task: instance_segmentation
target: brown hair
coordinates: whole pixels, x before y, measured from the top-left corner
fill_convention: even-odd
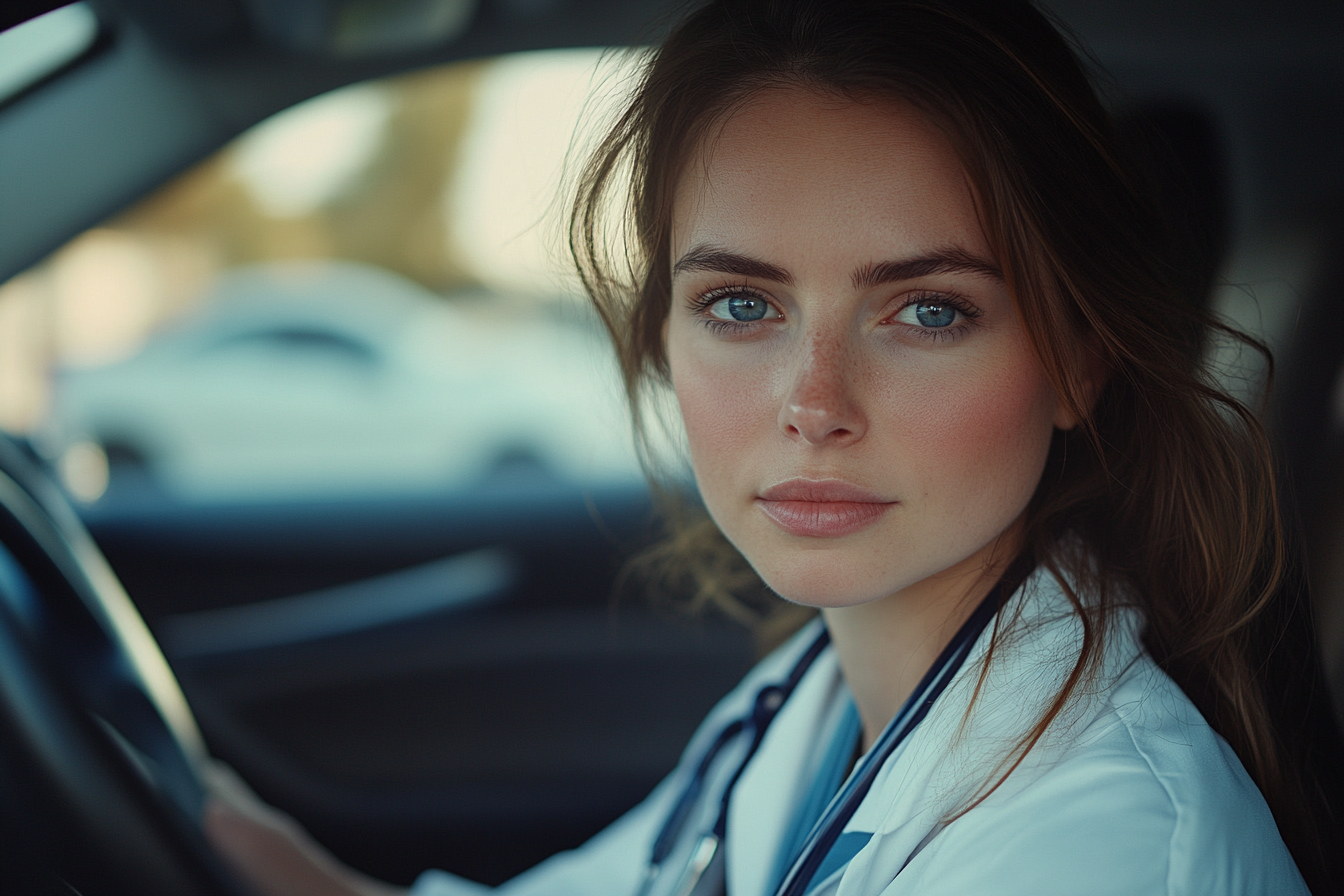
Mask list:
[[[661,333],[670,305],[672,195],[683,168],[713,124],[765,86],[797,84],[863,101],[887,95],[912,103],[941,128],[958,151],[975,190],[985,232],[1050,381],[1083,424],[1055,436],[1047,469],[1026,514],[1024,548],[1035,561],[1090,594],[1087,606],[1073,593],[1085,640],[1072,676],[1009,764],[1015,765],[1098,667],[1111,606],[1136,599],[1146,614],[1145,646],[1233,748],[1260,788],[1309,884],[1327,891],[1340,884],[1320,745],[1337,735],[1319,708],[1318,678],[1308,639],[1292,663],[1283,657],[1285,632],[1302,630],[1304,602],[1281,522],[1272,452],[1256,414],[1218,386],[1200,359],[1210,336],[1236,339],[1263,353],[1264,345],[1213,320],[1179,289],[1181,258],[1079,60],[1053,25],[1025,0],[746,0],[711,3],[686,19],[652,58],[633,100],[587,167],[574,211],[571,248],[587,288],[613,338],[640,433],[648,392],[670,382]],[[760,593],[761,585],[703,517],[654,551],[652,563],[674,571],[701,596],[743,615],[729,591]],[[1106,386],[1090,408],[1087,371],[1107,370]],[[1065,546],[1079,536],[1091,550],[1086,564]],[[624,214],[608,215],[614,197],[625,201]],[[627,229],[624,250],[613,227]]]

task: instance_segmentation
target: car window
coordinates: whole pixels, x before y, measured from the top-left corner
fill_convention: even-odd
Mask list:
[[[120,215],[76,238],[41,264],[0,287],[0,426],[26,437],[52,461],[69,493],[87,504],[149,488],[181,500],[406,492],[544,477],[583,484],[635,479],[640,475],[614,360],[567,264],[564,184],[629,81],[630,58],[572,49],[463,63],[342,88],[271,117]]]

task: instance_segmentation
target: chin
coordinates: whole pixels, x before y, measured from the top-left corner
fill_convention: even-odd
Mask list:
[[[753,564],[758,574],[770,589],[789,602],[819,609],[850,607],[873,602],[901,590],[906,583],[890,580],[889,575],[862,575],[862,565],[839,557],[823,562],[811,552],[798,552],[786,562]]]

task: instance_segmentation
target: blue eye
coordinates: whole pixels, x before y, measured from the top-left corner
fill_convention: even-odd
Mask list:
[[[764,317],[768,309],[768,304],[760,298],[744,296],[739,296],[726,299],[728,312],[734,320],[746,322],[759,320]]]
[[[921,326],[932,328],[941,328],[949,326],[954,323],[958,315],[958,311],[950,305],[937,302],[920,302],[915,304],[915,316]]]
[[[918,334],[939,340],[958,337],[966,332],[967,324],[979,316],[981,312],[973,306],[955,297],[935,294],[925,294],[923,298],[916,298],[906,304],[889,320],[914,329]]]
[[[739,293],[713,301],[708,307],[709,315],[718,320],[739,323],[748,323],[774,318],[780,316],[764,298],[750,294]]]

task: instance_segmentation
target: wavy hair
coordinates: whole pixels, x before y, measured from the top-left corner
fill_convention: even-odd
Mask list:
[[[1317,704],[1319,681],[1309,639],[1300,641],[1306,607],[1278,503],[1274,457],[1258,416],[1218,385],[1202,359],[1212,338],[1236,340],[1269,357],[1264,345],[1205,314],[1199,297],[1183,294],[1181,243],[1169,229],[1074,50],[1047,18],[1025,0],[744,0],[711,3],[686,18],[650,60],[634,97],[585,169],[572,217],[571,250],[584,282],[615,344],[639,433],[648,431],[647,398],[670,382],[662,335],[671,300],[670,222],[676,181],[713,125],[760,89],[791,84],[866,102],[890,96],[915,105],[948,136],[969,176],[985,233],[1049,380],[1082,425],[1055,435],[1045,473],[1025,515],[1025,553],[1088,596],[1069,595],[1083,623],[1084,642],[1072,674],[1011,760],[1006,776],[1098,669],[1111,607],[1137,599],[1146,615],[1145,646],[1232,747],[1265,796],[1287,843],[1312,888],[1330,890],[1341,883],[1330,832],[1337,831],[1321,746],[1338,735]],[[670,573],[680,587],[740,618],[761,615],[763,587],[712,524],[683,510],[670,538],[637,563]],[[1098,366],[1108,374],[1094,405],[1086,383]],[[1090,547],[1088,563],[1066,547],[1080,538]],[[1284,647],[1289,636],[1299,637],[1297,653]]]

